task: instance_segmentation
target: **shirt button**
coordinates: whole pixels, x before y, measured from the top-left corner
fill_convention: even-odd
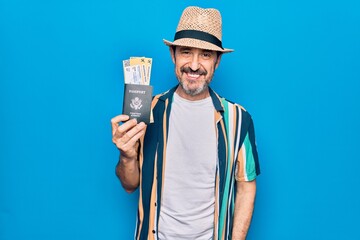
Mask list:
[[[155,230],[153,230],[152,231],[155,235]]]

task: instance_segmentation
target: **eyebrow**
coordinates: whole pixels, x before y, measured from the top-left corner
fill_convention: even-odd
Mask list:
[[[193,48],[189,47],[180,47],[179,49],[180,51],[187,50],[191,50]]]
[[[183,46],[181,47],[179,47],[179,51],[190,50],[195,48]],[[210,53],[216,52],[216,51],[205,49],[201,49],[200,48],[201,52],[205,52]]]

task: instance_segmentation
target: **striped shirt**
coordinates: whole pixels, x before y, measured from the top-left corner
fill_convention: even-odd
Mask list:
[[[217,138],[218,150],[218,160],[216,169],[215,194],[214,239],[231,239],[233,214],[234,213],[236,189],[235,184],[236,181],[253,181],[260,172],[258,157],[255,141],[254,126],[250,115],[244,108],[221,97],[209,88],[210,96],[214,106],[214,115]],[[135,239],[143,240],[148,239],[157,239],[158,230],[157,225],[159,217],[164,181],[163,177],[164,173],[166,157],[166,148],[169,124],[169,119],[173,95],[177,87],[174,87],[168,91],[153,98],[152,107],[154,122],[148,125],[145,136],[141,141],[141,147],[139,157],[140,177],[138,215],[137,216],[137,225],[135,233]]]

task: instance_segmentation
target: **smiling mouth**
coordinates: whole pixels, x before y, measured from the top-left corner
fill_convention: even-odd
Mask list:
[[[207,71],[205,70],[199,69],[195,71],[194,71],[189,67],[181,67],[180,70],[182,73],[186,73],[189,78],[195,78],[193,79],[200,77],[202,75],[206,75],[207,73]]]
[[[187,77],[191,79],[196,79],[201,76],[201,74],[187,73],[186,72]]]

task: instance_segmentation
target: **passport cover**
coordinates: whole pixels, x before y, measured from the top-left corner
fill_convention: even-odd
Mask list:
[[[150,123],[151,108],[152,96],[152,86],[148,85],[130,84],[125,84],[124,89],[123,110],[123,114],[129,115],[131,119],[136,118],[138,123],[143,122],[147,124]]]

